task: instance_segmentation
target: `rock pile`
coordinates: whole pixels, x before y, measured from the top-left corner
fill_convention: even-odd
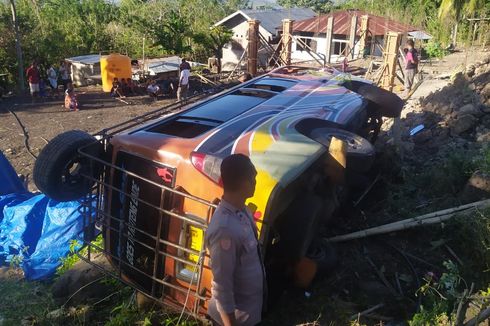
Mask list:
[[[459,72],[454,75],[450,84],[420,100],[416,112],[408,113],[406,119],[402,120],[404,128],[402,132],[404,141],[413,143],[413,148],[428,149],[432,150],[440,148],[450,142],[467,146],[488,146],[490,140],[490,55],[483,60],[467,67],[464,71]],[[411,129],[420,124],[424,124],[424,129],[413,136],[408,135]]]

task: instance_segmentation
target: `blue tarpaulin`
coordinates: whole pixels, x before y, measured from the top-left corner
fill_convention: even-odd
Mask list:
[[[19,187],[16,181],[17,176],[14,170],[0,151],[0,185],[8,184],[11,186],[0,188],[0,199],[0,265],[19,264],[24,271],[26,279],[39,280],[48,278],[54,274],[57,268],[61,263],[61,258],[66,256],[70,250],[70,244],[72,240],[82,241],[83,221],[80,202],[76,201],[68,202],[58,202],[50,199],[44,195],[27,192],[23,186]],[[16,192],[7,193],[5,189]]]

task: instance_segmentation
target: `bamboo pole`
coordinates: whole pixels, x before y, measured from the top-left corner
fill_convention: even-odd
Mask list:
[[[477,316],[466,323],[465,322],[464,326],[476,326],[481,322],[487,320],[489,317],[490,319],[490,308],[488,308],[485,310],[480,312]]]
[[[359,231],[326,239],[328,242],[340,242],[363,238],[375,235],[389,233],[412,228],[419,226],[440,223],[445,221],[460,213],[468,213],[480,208],[490,207],[490,199],[481,201],[457,207],[443,210],[407,219]]]

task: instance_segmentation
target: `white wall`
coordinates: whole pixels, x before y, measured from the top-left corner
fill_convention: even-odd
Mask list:
[[[292,49],[292,60],[296,62],[303,61],[309,61],[314,60],[311,56],[307,51],[301,51],[298,42],[293,38]],[[317,45],[316,52],[325,55],[326,51],[326,41],[325,37],[315,37],[301,36],[295,35],[295,38],[299,37],[303,39],[310,39],[316,41]],[[344,56],[340,56],[334,52],[335,47],[335,43],[339,43],[348,44],[349,42],[348,40],[338,39],[332,39],[332,48],[331,63],[335,63],[343,60]],[[356,42],[354,49],[354,58],[357,58],[360,48],[359,42]],[[382,54],[376,46],[377,50],[374,54],[379,56]],[[377,38],[378,42],[383,43],[382,38]]]
[[[223,50],[222,66],[224,70],[229,70],[234,68],[236,64],[240,61],[241,56],[246,49],[248,45],[248,33],[249,25],[247,21],[244,21],[232,29],[233,33],[233,41],[242,46],[240,50],[240,48],[233,48],[232,44],[231,42],[224,47]],[[270,33],[261,26],[259,26],[259,32],[267,39],[273,35]],[[247,62],[245,56],[243,61],[242,59],[242,64],[246,65]],[[262,58],[259,58],[259,63]]]

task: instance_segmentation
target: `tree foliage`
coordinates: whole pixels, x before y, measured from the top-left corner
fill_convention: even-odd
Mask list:
[[[278,4],[287,8],[298,7],[310,8],[316,12],[321,13],[325,13],[330,12],[333,8],[333,2],[330,0],[277,0]]]
[[[15,0],[20,36],[26,63],[35,58],[46,65],[67,57],[95,53],[119,52],[134,57],[141,57],[144,52],[148,56],[171,54],[185,55],[195,60],[205,60],[207,56],[214,55],[219,59],[222,45],[229,41],[231,34],[222,28],[211,28],[215,22],[238,9],[248,8],[252,1],[244,0]],[[394,19],[428,31],[445,47],[452,25],[459,22],[461,35],[471,35],[471,24],[464,18],[490,16],[490,0],[349,0],[335,7],[331,0],[278,0],[278,3],[286,7],[309,7],[319,13],[324,13],[334,9],[359,9]],[[8,73],[10,81],[14,81],[17,70],[17,64],[15,48],[15,38],[9,4],[7,0],[2,0],[0,4],[0,73]]]
[[[52,63],[57,63],[66,57],[95,53],[119,52],[134,57],[141,57],[144,51],[147,56],[155,56],[169,54],[187,55],[196,58],[204,46],[194,41],[194,35],[211,33],[210,28],[212,24],[225,16],[230,10],[245,5],[243,0],[224,1],[216,0],[161,0],[157,1],[139,0],[14,0],[17,8],[17,16],[25,62],[35,59],[45,66]],[[15,80],[17,65],[15,51],[15,40],[9,3],[5,0],[0,2],[0,73],[7,73],[11,82]]]

